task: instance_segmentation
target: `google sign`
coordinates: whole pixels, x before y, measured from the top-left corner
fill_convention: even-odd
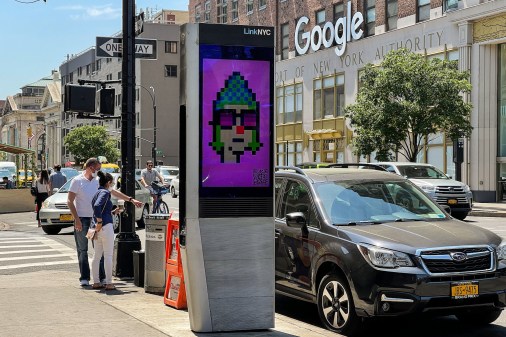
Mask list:
[[[336,21],[335,25],[331,22],[326,22],[323,27],[323,28],[317,25],[309,32],[302,33],[300,43],[298,40],[299,31],[304,28],[303,26],[308,24],[309,20],[307,17],[303,16],[298,20],[295,31],[295,48],[299,55],[302,55],[306,53],[310,46],[313,51],[319,50],[322,44],[326,48],[331,47],[335,40],[336,45],[335,52],[339,57],[344,54],[346,47],[346,43],[351,41],[351,39],[357,40],[361,38],[363,34],[363,32],[360,26],[364,21],[362,13],[357,11],[352,17],[351,15],[351,1],[347,3],[347,16],[341,17]],[[300,45],[301,42],[303,46]]]

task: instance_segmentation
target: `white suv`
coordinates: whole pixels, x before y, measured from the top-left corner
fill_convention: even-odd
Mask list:
[[[469,186],[463,183],[452,179],[435,167],[429,164],[406,162],[380,162],[376,164],[384,168],[388,171],[403,176],[407,178],[418,186],[439,204],[450,206],[452,216],[461,220],[465,219],[468,214],[472,209],[473,197],[471,192]]]

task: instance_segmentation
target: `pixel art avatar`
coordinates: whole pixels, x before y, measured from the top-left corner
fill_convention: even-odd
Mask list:
[[[220,157],[221,163],[240,163],[241,157],[246,151],[250,151],[254,155],[264,145],[260,142],[259,127],[259,103],[256,99],[256,95],[248,86],[248,81],[244,79],[240,72],[234,71],[225,82],[225,86],[217,94],[217,99],[213,101],[213,120],[209,122],[213,129],[213,140],[209,144]]]

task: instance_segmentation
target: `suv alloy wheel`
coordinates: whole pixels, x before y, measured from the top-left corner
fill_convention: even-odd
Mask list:
[[[318,312],[321,320],[327,329],[346,335],[353,335],[358,331],[359,325],[359,319],[356,314],[351,292],[346,281],[336,274],[328,274],[321,280],[318,292]]]

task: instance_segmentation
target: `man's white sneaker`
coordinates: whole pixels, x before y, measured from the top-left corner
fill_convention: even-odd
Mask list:
[[[89,286],[89,281],[87,280],[81,280],[80,283],[81,286]]]

